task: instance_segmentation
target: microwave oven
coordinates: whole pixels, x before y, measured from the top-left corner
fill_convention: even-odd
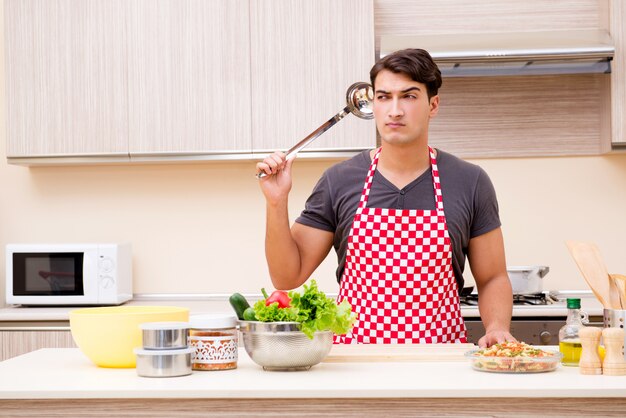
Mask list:
[[[132,268],[130,244],[115,244],[7,244],[6,249],[6,302],[10,304],[31,305],[118,305],[132,299]]]

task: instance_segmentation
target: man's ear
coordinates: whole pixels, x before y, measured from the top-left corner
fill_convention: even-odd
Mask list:
[[[438,112],[439,106],[439,97],[440,96],[436,95],[429,99],[429,103],[430,109],[429,117],[431,118],[436,116]]]

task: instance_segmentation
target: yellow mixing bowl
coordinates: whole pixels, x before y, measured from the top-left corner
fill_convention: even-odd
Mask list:
[[[71,334],[76,344],[88,358],[100,367],[121,368],[131,368],[136,366],[136,360],[133,349],[142,346],[142,331],[139,327],[141,323],[170,321],[185,322],[189,321],[189,312],[187,308],[167,306],[115,306],[109,307],[86,308],[70,311],[69,315]]]

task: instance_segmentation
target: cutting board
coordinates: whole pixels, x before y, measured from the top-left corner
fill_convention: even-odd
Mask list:
[[[468,343],[461,344],[368,344],[334,345],[328,355],[323,361],[331,363],[346,362],[409,362],[432,361],[465,361],[464,354],[468,351],[479,348],[476,345]]]

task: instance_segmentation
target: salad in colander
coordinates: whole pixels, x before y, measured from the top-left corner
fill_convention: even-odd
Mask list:
[[[259,300],[251,307],[246,308],[240,319],[267,322],[299,322],[301,331],[311,339],[316,331],[331,331],[335,334],[342,335],[350,331],[356,318],[356,313],[352,312],[352,308],[349,302],[345,300],[338,304],[334,299],[327,297],[325,293],[319,290],[315,280],[311,280],[309,285],[305,284],[303,293],[293,290],[288,292],[276,291],[263,299]]]

